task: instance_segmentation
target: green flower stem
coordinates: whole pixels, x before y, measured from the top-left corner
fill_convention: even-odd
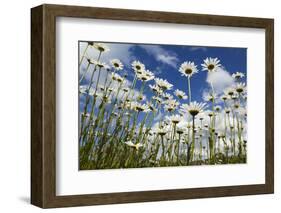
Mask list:
[[[189,98],[188,96],[189,102],[190,105],[191,101],[191,86],[190,77],[188,77],[188,90]]]
[[[212,82],[210,82],[211,87],[212,91],[212,111],[213,113],[212,120],[211,139],[211,146],[212,148],[210,150],[210,155],[211,153],[210,160],[212,161],[214,159],[215,149],[214,151],[215,147],[216,140],[215,133],[215,108],[214,110],[215,102],[215,93],[214,88]]]
[[[232,130],[233,128],[232,134],[233,132],[233,138],[234,152],[234,157],[236,154],[236,144],[235,135],[236,133],[234,123],[235,125],[235,115],[233,109],[232,111],[232,116],[233,126]]]
[[[164,160],[165,158],[165,149],[164,140],[164,136],[162,135],[160,135],[161,139],[162,151],[162,155],[161,159]]]
[[[80,59],[79,66],[80,68],[80,64],[81,65],[84,58],[88,49],[89,45],[88,43],[82,55],[82,58]]]
[[[87,108],[90,101],[90,97],[89,93],[91,86],[92,88],[94,74],[96,70],[97,66],[98,65],[95,65],[92,73],[90,83],[88,88],[88,92],[86,96],[86,102],[84,108],[84,114],[88,113],[87,112]],[[86,133],[87,132],[83,131],[84,126],[84,122],[85,120],[83,116],[81,116],[81,120],[80,124],[81,122],[80,130],[79,141],[81,141],[82,137],[85,138],[85,135]],[[102,53],[100,50],[98,57],[97,61],[98,60],[99,61],[101,57],[101,53]],[[95,101],[95,96],[94,99]]]
[[[141,137],[143,133],[143,128],[145,124],[149,114],[149,112],[147,112],[144,119],[142,121],[140,127],[138,136],[136,140],[136,144],[137,143],[141,141]]]
[[[79,85],[85,77],[88,72],[89,68],[91,64],[89,62],[86,68],[86,70],[81,77],[79,81]]]
[[[177,145],[177,164],[179,164],[180,160],[180,144],[181,138],[181,134],[177,134],[179,135],[179,137]]]
[[[201,124],[200,135],[200,159],[202,162],[203,152],[202,154],[203,150],[202,151],[203,147],[203,120],[201,120]]]
[[[233,135],[233,134],[230,121],[230,116],[228,112],[228,120],[230,132],[230,140],[232,148],[233,156],[235,151],[235,146],[233,142],[233,137],[232,139]]]
[[[189,156],[189,161],[192,161],[194,156],[195,139],[195,116],[192,116],[192,141],[189,148],[190,149]]]

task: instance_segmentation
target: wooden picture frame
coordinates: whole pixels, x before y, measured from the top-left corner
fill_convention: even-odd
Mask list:
[[[71,6],[57,5],[46,5],[46,4],[31,9],[31,204],[44,208],[107,204],[158,201],[229,196],[261,194],[274,193],[274,23],[273,19],[207,15],[163,12],[115,9]],[[265,161],[265,184],[200,188],[163,190],[153,191],[142,191],[115,193],[60,196],[56,196],[56,78],[56,17],[90,18],[101,19],[135,21],[202,25],[256,28],[265,29],[266,39],[266,104],[266,114]]]

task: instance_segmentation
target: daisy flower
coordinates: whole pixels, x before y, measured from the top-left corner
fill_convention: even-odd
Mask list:
[[[153,96],[152,99],[159,103],[161,103],[163,101],[162,98],[155,96]]]
[[[114,69],[118,71],[118,70],[122,70],[123,69],[123,65],[121,61],[118,59],[112,59],[110,62]]]
[[[225,113],[228,114],[230,113],[231,109],[229,108],[225,108]]]
[[[239,97],[238,93],[236,91],[231,97],[232,100],[237,100]]]
[[[219,112],[221,110],[221,106],[218,105],[214,107],[215,111]]]
[[[95,43],[91,46],[101,52],[107,52],[111,50],[108,48],[109,47],[102,43]]]
[[[91,58],[86,58],[89,64],[95,64],[96,60],[95,60]]]
[[[124,81],[124,77],[123,79],[119,74],[115,73],[112,73],[112,78],[115,82],[116,81],[120,83]]]
[[[168,99],[165,103],[166,105],[164,107],[165,110],[170,112],[173,111],[178,107],[179,103],[179,102],[173,99],[169,100]]]
[[[239,94],[245,91],[246,87],[245,83],[238,83],[235,88],[237,90],[235,91],[239,93]]]
[[[222,101],[226,101],[228,98],[228,96],[227,95],[223,95],[220,97]]]
[[[198,114],[198,117],[200,121],[204,120],[206,116],[205,117],[205,113],[202,112]]]
[[[81,116],[87,118],[91,116],[89,115],[91,114],[82,112],[81,115]]]
[[[185,94],[186,93],[180,90],[176,89],[174,93],[179,99],[181,99],[185,100],[189,97]]]
[[[203,72],[204,71],[213,72],[217,71],[218,68],[221,67],[220,60],[217,59],[219,58],[207,58],[205,59],[203,64],[201,64]]]
[[[100,61],[92,60],[92,63],[99,67],[100,68],[106,68],[107,67],[106,63],[104,63]]]
[[[204,109],[206,104],[204,103],[199,103],[195,101],[193,102],[192,102],[189,104],[182,104],[181,106],[181,110],[185,112],[189,112],[192,116],[196,116],[198,113],[202,113]]]
[[[131,105],[132,109],[138,112],[148,112],[150,110],[148,105],[144,104],[141,104],[137,102],[133,102]]]
[[[158,94],[161,94],[162,91],[159,86],[155,85],[149,85],[150,89],[154,92]]]
[[[224,90],[224,93],[227,95],[232,96],[235,92],[235,91],[232,87],[228,87],[228,88]]]
[[[82,85],[80,86],[79,87],[79,93],[83,94],[87,94],[89,90],[87,85]]]
[[[148,70],[144,70],[140,73],[137,73],[137,78],[142,81],[146,82],[154,79],[154,74]]]
[[[232,76],[234,79],[239,80],[245,76],[244,74],[240,72],[235,72],[237,73],[233,73]]]
[[[123,92],[126,93],[130,90],[128,89],[130,88],[126,87],[124,89],[123,87]]]
[[[182,117],[181,116],[177,114],[178,115],[171,115],[169,118],[168,116],[168,120],[172,122],[174,124],[178,124],[182,119]]]
[[[195,62],[187,61],[183,63],[182,63],[179,69],[179,72],[182,73],[182,76],[190,77],[194,74],[198,72],[197,66],[193,63]]]
[[[182,134],[186,131],[185,130],[183,127],[179,127],[177,126],[176,130],[177,134],[181,135]]]
[[[162,96],[164,100],[169,100],[173,99],[173,96],[171,94],[167,93],[163,93]]]
[[[204,100],[207,101],[213,102],[217,97],[218,96],[214,93],[212,94],[205,94],[203,97]]]
[[[162,136],[166,135],[168,133],[168,129],[164,127],[157,127],[155,130],[156,133]]]
[[[169,90],[174,86],[171,84],[166,80],[160,78],[156,78],[154,79],[156,83],[158,86],[159,87],[164,91],[167,90]]]
[[[133,70],[137,73],[141,74],[144,69],[145,71],[145,65],[139,61],[133,61],[131,65],[132,65]]]

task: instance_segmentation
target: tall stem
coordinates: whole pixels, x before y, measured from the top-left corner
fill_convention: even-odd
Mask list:
[[[84,51],[82,55],[82,58],[80,59],[79,66],[80,68],[80,64],[81,65],[86,53],[89,46],[89,44],[87,44],[87,46]]]
[[[194,152],[195,140],[195,116],[192,116],[192,137],[191,152],[192,152],[191,156],[193,157]]]
[[[188,77],[188,89],[189,95],[188,100],[189,98],[189,105],[191,102],[191,88],[190,77]]]

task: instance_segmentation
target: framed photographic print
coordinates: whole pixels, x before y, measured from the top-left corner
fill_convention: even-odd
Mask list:
[[[42,5],[31,9],[31,59],[32,92],[31,191],[31,203],[42,208],[184,199],[273,193],[274,186],[274,23],[272,19],[208,15],[84,7],[57,5]]]

